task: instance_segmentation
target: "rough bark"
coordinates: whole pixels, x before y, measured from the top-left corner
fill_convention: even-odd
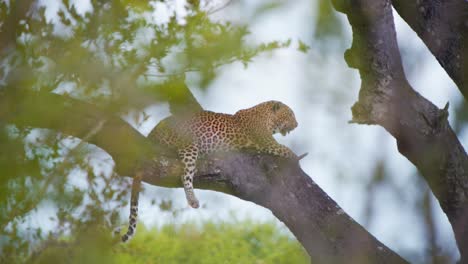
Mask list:
[[[461,91],[467,101],[468,99],[468,2],[457,0],[419,0],[415,1],[401,0],[392,0],[392,4],[398,13],[418,35],[436,58]]]
[[[296,162],[291,162],[275,157],[244,152],[242,153],[220,153],[207,157],[198,163],[198,171],[194,181],[196,188],[200,188],[221,191],[255,203],[270,209],[277,218],[285,223],[309,254],[314,263],[407,263],[403,259],[377,240],[351,218],[304,173]],[[142,170],[144,174],[144,181],[149,184],[168,187],[181,187],[179,174],[183,171],[181,165],[169,152],[165,152],[121,120],[103,112],[94,106],[57,95],[30,93],[11,94],[3,93],[0,97],[0,120],[19,125],[49,128],[78,137],[91,129],[98,131],[88,141],[103,149],[113,157],[120,175],[134,175],[137,170]]]
[[[468,262],[468,158],[465,151],[447,121],[447,108],[439,109],[429,101],[412,89],[407,80],[404,73],[398,48],[390,0],[358,0],[354,1],[334,0],[335,9],[346,14],[353,30],[353,45],[345,54],[345,59],[350,67],[357,68],[360,73],[362,82],[358,101],[352,108],[353,118],[352,122],[363,124],[374,124],[381,125],[397,140],[398,150],[416,166],[429,185],[451,223],[461,255],[462,264]]]

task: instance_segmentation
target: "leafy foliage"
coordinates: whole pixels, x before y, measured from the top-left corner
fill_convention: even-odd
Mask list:
[[[342,35],[342,25],[341,25],[336,12],[334,12],[331,2],[332,1],[320,0],[317,3],[317,18],[315,34],[315,38],[339,37]]]
[[[184,97],[176,88],[183,80],[186,72],[198,74],[198,86],[205,87],[215,78],[217,68],[228,63],[239,62],[246,66],[260,53],[288,46],[290,41],[265,43],[250,46],[245,40],[249,33],[247,26],[226,21],[213,21],[206,10],[201,9],[200,1],[191,1],[183,7],[178,6],[172,1],[107,1],[91,0],[88,8],[79,7],[75,1],[66,0],[49,2],[45,1],[0,1],[0,93],[13,91],[19,95],[23,89],[48,93],[53,92],[76,98],[99,105],[104,110],[117,114],[144,107],[157,101],[173,100],[180,104],[185,104]],[[91,226],[99,226],[109,232],[115,226],[119,216],[116,209],[128,203],[128,182],[112,173],[112,162],[110,157],[96,148],[76,139],[44,129],[14,126],[0,122],[0,229],[0,262],[14,258],[20,261],[28,257],[32,249],[39,243],[70,235],[88,233]],[[48,216],[40,215],[41,223],[33,225],[38,215],[45,210],[52,211]],[[0,112],[11,110],[0,106]],[[53,110],[54,105],[43,105]],[[89,131],[84,131],[84,142]],[[143,111],[143,119],[148,117]],[[48,230],[40,226],[49,226]]]
[[[32,14],[23,21],[18,21],[14,53],[9,53],[6,59],[15,66],[6,82],[17,87],[30,88],[43,91],[63,91],[65,86],[73,89],[64,89],[73,96],[99,103],[112,104],[116,107],[128,105],[127,96],[138,94],[138,86],[160,81],[169,76],[180,76],[187,72],[200,72],[200,83],[206,86],[213,77],[216,68],[225,64],[239,61],[247,65],[258,53],[272,50],[289,45],[286,43],[271,42],[252,47],[245,44],[244,38],[250,33],[245,25],[234,25],[227,21],[212,21],[205,11],[187,6],[183,13],[170,3],[138,1],[115,1],[111,4],[104,1],[92,1],[92,11],[83,14],[78,12],[74,4],[64,1],[53,20],[47,16],[45,7],[33,9]],[[13,15],[6,5],[1,5],[3,20]]]

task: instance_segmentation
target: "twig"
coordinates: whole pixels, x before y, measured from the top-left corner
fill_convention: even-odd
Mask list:
[[[207,11],[207,14],[210,15],[215,13],[225,8],[233,2],[232,0],[229,0],[227,1],[222,5],[217,8],[213,9],[214,10]]]

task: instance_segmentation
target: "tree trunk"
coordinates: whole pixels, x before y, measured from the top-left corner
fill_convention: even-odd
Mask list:
[[[398,150],[416,166],[429,185],[451,223],[460,252],[462,264],[468,262],[468,159],[467,155],[448,122],[448,105],[443,109],[439,109],[411,88],[404,73],[398,48],[390,0],[358,0],[354,1],[334,0],[335,9],[346,14],[353,30],[353,43],[351,48],[345,52],[345,59],[350,67],[359,69],[362,83],[359,95],[359,100],[352,108],[353,118],[352,122],[363,124],[374,124],[381,125],[397,140]]]

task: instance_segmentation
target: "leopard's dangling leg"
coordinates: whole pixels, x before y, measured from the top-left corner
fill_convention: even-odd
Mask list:
[[[121,237],[122,242],[126,242],[131,239],[134,235],[136,231],[137,218],[138,212],[138,201],[142,178],[142,173],[137,173],[135,177],[133,179],[131,195],[130,209],[129,222],[127,233],[122,236],[122,239]]]
[[[199,208],[199,202],[194,193],[193,184],[193,179],[196,169],[196,163],[198,155],[198,147],[193,144],[179,151],[180,158],[184,165],[184,173],[182,177],[182,180],[187,201],[192,208]]]

